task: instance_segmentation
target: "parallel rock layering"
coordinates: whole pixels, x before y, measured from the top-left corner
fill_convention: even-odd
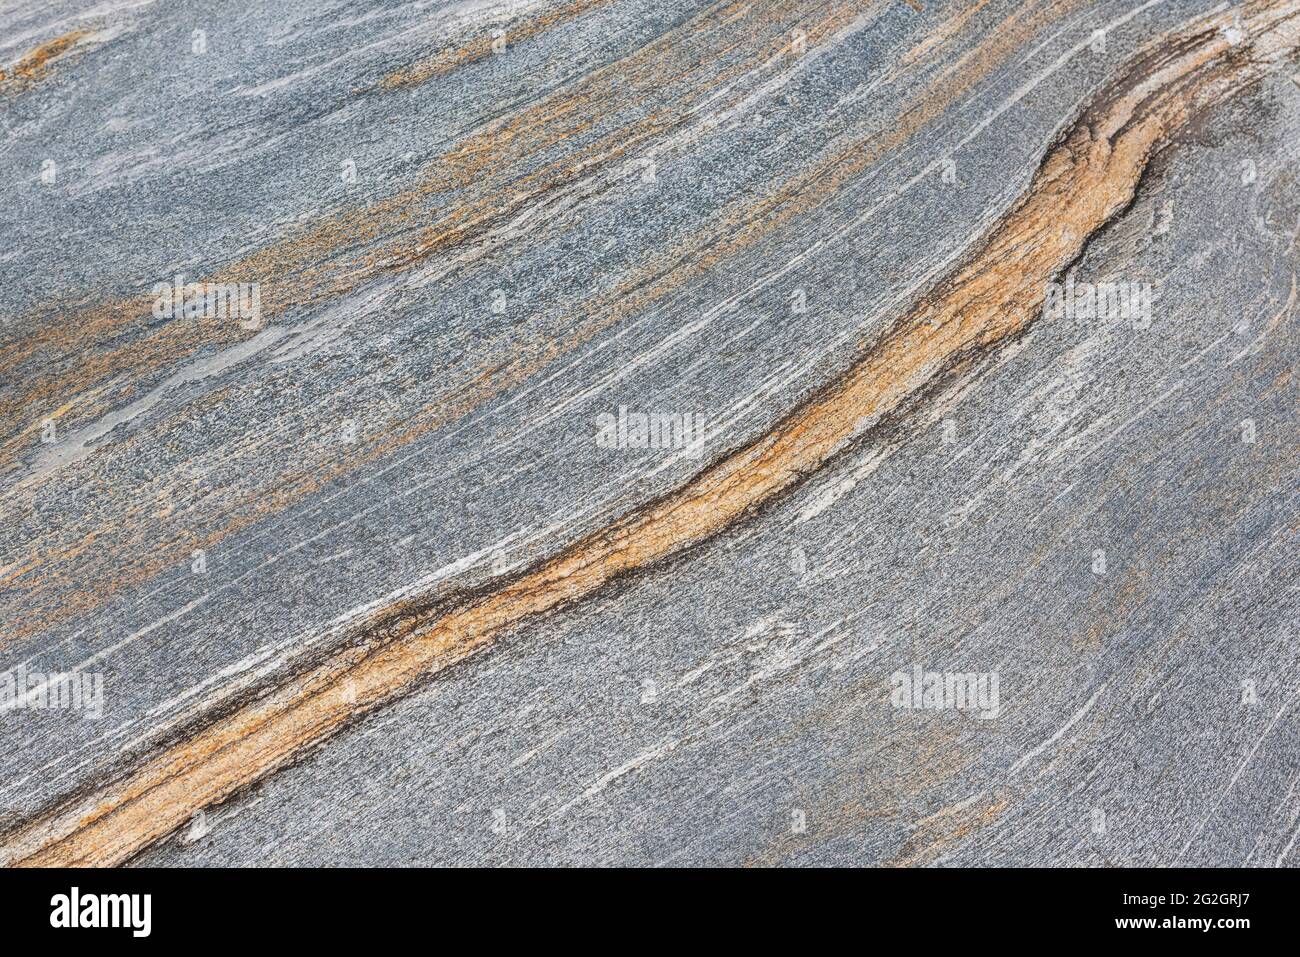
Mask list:
[[[1,689],[0,854],[8,864],[233,863],[1291,863],[1300,830],[1295,504],[1300,2],[1106,2],[502,2],[188,10],[128,6],[8,12],[0,63],[12,246],[0,259],[0,508]]]

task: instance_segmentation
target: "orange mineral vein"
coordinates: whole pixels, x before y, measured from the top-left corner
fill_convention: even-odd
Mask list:
[[[990,232],[970,259],[880,339],[847,374],[758,440],[702,471],[684,487],[582,541],[516,580],[454,606],[432,608],[410,600],[382,610],[360,628],[353,646],[145,761],[119,780],[9,833],[0,849],[6,863],[30,865],[113,865],[127,860],[183,823],[197,810],[220,801],[297,759],[359,716],[411,690],[437,672],[482,649],[506,629],[591,594],[622,574],[654,565],[704,540],[785,492],[836,456],[885,416],[973,357],[1023,331],[1037,314],[1046,284],[1079,256],[1086,240],[1131,202],[1150,159],[1193,115],[1256,82],[1284,56],[1300,49],[1300,0],[1262,0],[1241,7],[1235,24],[1231,11],[1208,17],[1150,46],[1049,151],[1026,194]]]

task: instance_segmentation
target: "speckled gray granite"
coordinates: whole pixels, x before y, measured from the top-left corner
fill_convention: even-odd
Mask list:
[[[1300,233],[1300,0],[947,0],[936,2],[578,0],[136,3],[2,5],[0,13],[0,584],[0,859],[12,864],[607,864],[1294,865],[1300,858],[1297,315]],[[198,316],[169,308],[176,277],[233,291]],[[640,414],[668,416],[638,448]]]

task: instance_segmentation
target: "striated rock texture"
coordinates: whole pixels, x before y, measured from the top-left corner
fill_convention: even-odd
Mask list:
[[[0,11],[0,108],[6,248],[0,252],[0,689],[0,859],[9,865],[451,864],[1291,865],[1300,859],[1297,309],[1300,244],[1300,0],[948,0],[944,2],[585,0],[148,4],[17,4]]]

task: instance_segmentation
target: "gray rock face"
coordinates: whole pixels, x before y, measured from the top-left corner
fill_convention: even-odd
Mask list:
[[[690,0],[541,0],[135,5],[18,5],[0,12],[0,219],[0,724],[0,861],[47,864],[1284,865],[1300,856],[1300,652],[1297,648],[1297,276],[1300,271],[1300,0],[1149,0],[722,4]]]

